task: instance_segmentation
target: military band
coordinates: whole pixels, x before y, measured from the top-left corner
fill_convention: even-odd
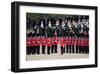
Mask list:
[[[72,16],[72,18],[68,18],[68,17],[64,19],[57,19],[51,18],[53,19],[48,18],[47,20],[43,19],[39,20],[39,22],[37,21],[33,21],[35,22],[35,26],[33,23],[32,25],[34,25],[31,30],[32,31],[28,30],[32,28],[28,27],[27,36],[26,42],[27,52],[28,55],[33,54],[33,55],[46,54],[51,55],[49,54],[60,53],[62,55],[65,53],[72,53],[85,54],[89,54],[89,18],[75,18],[74,20]],[[26,23],[29,24],[31,23]],[[27,26],[29,26],[28,24]],[[60,52],[59,50],[60,48]]]

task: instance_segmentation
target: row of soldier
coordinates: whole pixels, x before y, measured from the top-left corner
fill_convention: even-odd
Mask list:
[[[33,28],[31,32],[29,31],[27,31],[27,54],[31,54],[29,53],[36,54],[40,54],[40,47],[41,45],[42,54],[46,54],[45,53],[49,54],[54,53],[58,53],[58,46],[60,46],[61,54],[66,53],[64,52],[69,53],[87,53],[85,54],[89,53],[89,20],[87,19],[81,19],[83,20],[78,19],[78,21],[72,20],[72,21],[67,19],[63,20],[49,20],[51,19],[48,20],[46,26],[45,23],[46,21],[44,20],[40,20]],[[46,49],[47,46],[47,51]],[[28,22],[27,24],[29,24]]]
[[[61,48],[60,47],[61,51],[61,54],[66,53],[64,52],[69,53],[88,53],[89,52],[88,48],[89,50],[89,46],[87,45],[89,45],[89,41],[88,38],[74,38],[68,37],[70,38],[65,38],[61,37],[59,40],[57,37],[54,37],[50,38],[28,38],[27,43],[28,55],[30,53],[34,54],[38,53],[36,54],[40,54],[40,46],[42,46],[42,52],[43,54],[47,53],[47,54],[53,53],[57,53],[59,51],[57,50],[58,44],[59,44]],[[46,52],[45,48],[47,47],[47,52]]]

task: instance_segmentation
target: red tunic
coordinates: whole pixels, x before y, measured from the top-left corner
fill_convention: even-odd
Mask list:
[[[78,38],[75,38],[76,45],[78,45]]]
[[[65,46],[65,42],[66,42],[64,38],[62,36],[60,39],[60,46],[64,47]]]
[[[47,46],[51,46],[51,39],[50,38],[46,38],[46,42]]]
[[[29,46],[27,47],[31,46],[31,38],[28,38],[26,42],[26,46]]]
[[[78,44],[78,46],[81,46],[81,39],[79,37],[77,42]]]
[[[40,42],[42,46],[46,46],[46,38],[40,38]]]
[[[84,46],[84,38],[82,38],[80,44],[81,42],[81,46]]]
[[[31,38],[31,46],[36,46],[35,38]]]
[[[71,41],[71,45],[74,45],[75,43],[75,38],[72,38]]]
[[[86,38],[84,38],[83,41],[83,46],[86,46]]]
[[[87,46],[86,41],[86,37],[84,40],[84,46]]]
[[[68,45],[68,38],[65,38],[65,45]]]
[[[58,37],[54,37],[54,45],[58,45]]]
[[[40,46],[40,38],[36,38],[35,40],[36,46]]]
[[[57,45],[58,43],[58,38],[56,37],[52,37],[51,40],[51,44],[53,45]]]
[[[89,39],[87,37],[86,42],[86,46],[89,46]]]
[[[72,37],[68,38],[68,45],[71,45],[71,38]]]

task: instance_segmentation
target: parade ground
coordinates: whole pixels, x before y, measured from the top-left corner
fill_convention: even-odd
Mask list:
[[[57,54],[49,54],[51,55],[46,54],[34,55],[28,55],[26,56],[27,60],[27,61],[36,60],[40,60],[53,59],[53,60],[56,59],[77,59],[88,58],[89,56],[89,54],[83,54],[69,53],[64,53],[63,55],[59,54],[55,53]]]

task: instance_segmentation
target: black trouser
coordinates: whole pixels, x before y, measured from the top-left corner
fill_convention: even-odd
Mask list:
[[[86,54],[90,53],[89,52],[89,46],[86,46]]]
[[[80,46],[79,53],[84,53],[84,46]]]
[[[50,54],[50,46],[47,46],[47,54]]]
[[[51,53],[57,53],[57,45],[52,45],[51,49]]]
[[[31,51],[31,47],[27,46],[27,53],[26,51],[27,55],[30,55]]]
[[[36,52],[36,46],[32,46],[31,50],[32,54],[35,54]]]
[[[42,46],[42,54],[45,54],[45,46]]]
[[[65,53],[65,45],[63,48],[63,53]]]
[[[81,46],[81,53],[84,53],[84,46]]]
[[[89,46],[87,46],[87,54],[89,54]]]
[[[87,47],[85,45],[84,48],[83,53],[87,53]]]
[[[57,45],[54,45],[55,53],[57,53]]]
[[[86,53],[86,48],[87,47],[83,46],[83,53]]]
[[[76,53],[78,53],[79,47],[80,46],[76,45]]]
[[[82,47],[83,46],[79,46],[79,53],[81,53]]]
[[[72,52],[73,54],[75,50],[74,49],[74,45],[72,45]]]
[[[51,53],[54,53],[54,50],[55,46],[53,44],[51,48]]]
[[[69,45],[69,53],[71,53],[71,45]]]
[[[61,55],[64,53],[65,47],[61,46]]]
[[[68,53],[68,45],[66,45],[66,53]]]
[[[40,54],[40,46],[36,46],[36,53],[39,54]]]

